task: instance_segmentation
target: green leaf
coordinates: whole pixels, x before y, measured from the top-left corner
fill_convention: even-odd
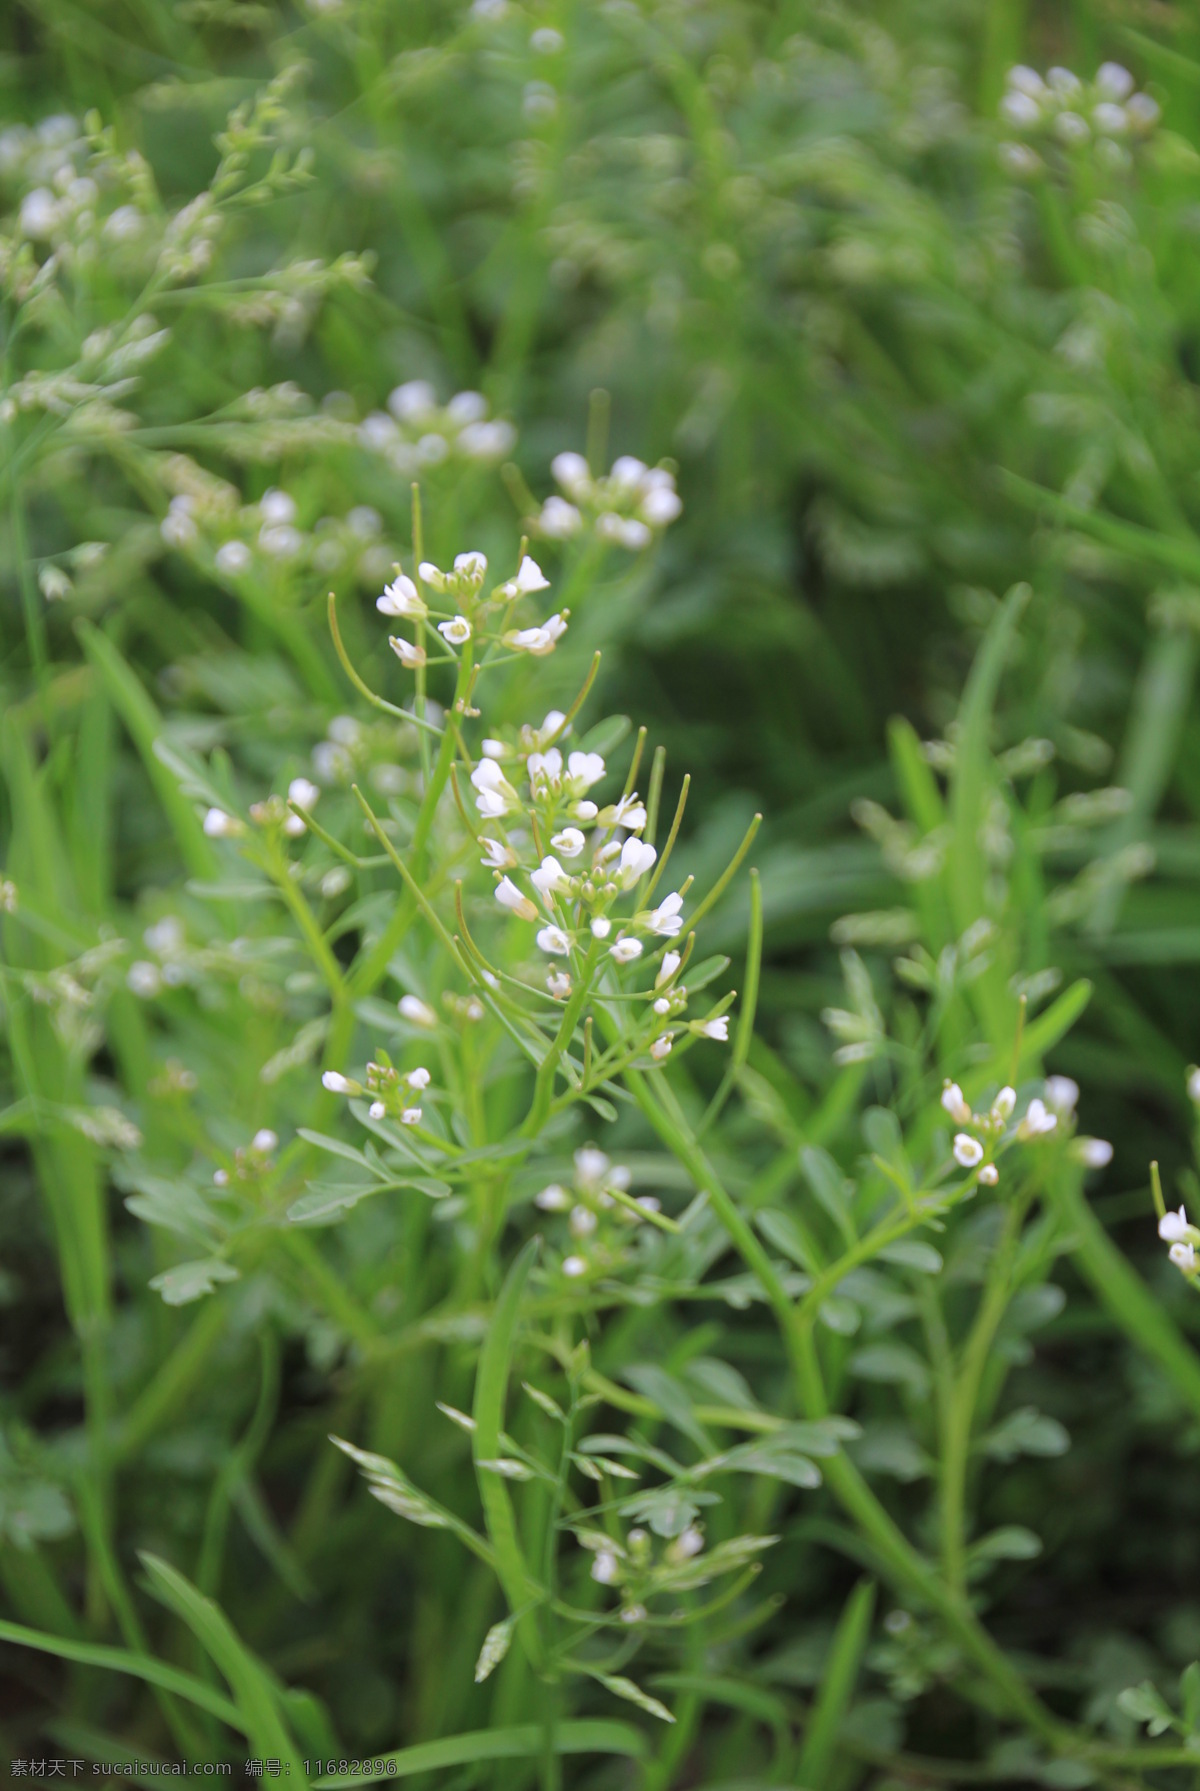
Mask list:
[[[710,1446],[703,1429],[694,1418],[691,1399],[685,1384],[656,1364],[632,1364],[622,1371],[622,1378],[653,1405],[669,1422],[703,1449]]]
[[[982,1443],[983,1451],[991,1458],[1007,1462],[1021,1455],[1054,1457],[1065,1453],[1070,1445],[1069,1432],[1056,1420],[1038,1412],[1032,1407],[1025,1407],[1011,1414],[990,1432]]]
[[[376,1180],[385,1179],[377,1164],[374,1163],[357,1148],[342,1140],[305,1128],[297,1128],[297,1136],[325,1152],[341,1157],[368,1171]]]
[[[910,1346],[893,1341],[866,1346],[850,1358],[851,1371],[864,1379],[887,1384],[907,1385],[914,1393],[922,1395],[928,1391],[929,1373],[927,1366]]]
[[[852,1247],[858,1239],[851,1219],[849,1193],[844,1175],[839,1165],[827,1152],[818,1147],[806,1145],[800,1151],[800,1167],[805,1179],[817,1201],[837,1226],[845,1242]]]
[[[317,1225],[338,1223],[363,1199],[383,1190],[379,1182],[346,1184],[310,1182],[308,1192],[301,1196],[287,1208],[287,1218],[296,1224]]]
[[[1022,1526],[1011,1525],[1000,1527],[982,1538],[971,1547],[968,1558],[973,1567],[1001,1560],[1028,1560],[1036,1558],[1042,1551],[1042,1542],[1033,1532]]]
[[[846,1603],[834,1635],[822,1681],[808,1721],[795,1775],[795,1785],[807,1791],[823,1791],[832,1778],[839,1734],[849,1709],[864,1653],[869,1640],[875,1601],[874,1583],[864,1580],[856,1586]]]
[[[936,1275],[942,1271],[943,1260],[939,1252],[931,1246],[914,1239],[901,1239],[879,1251],[880,1259],[928,1275]]]
[[[1117,1706],[1136,1721],[1148,1724],[1150,1735],[1156,1736],[1166,1732],[1174,1726],[1174,1714],[1151,1682],[1145,1681],[1141,1685],[1123,1690],[1117,1697]]]
[[[239,1272],[234,1266],[217,1257],[187,1261],[151,1278],[149,1286],[160,1294],[167,1305],[179,1306],[193,1302],[212,1293],[218,1284],[239,1280]]]
[[[852,1336],[861,1328],[862,1317],[858,1306],[848,1299],[832,1295],[821,1302],[818,1309],[818,1318],[826,1328],[841,1336]]]
[[[489,1766],[500,1760],[539,1757],[544,1751],[547,1731],[542,1724],[526,1724],[472,1731],[394,1751],[375,1760],[376,1771],[358,1774],[339,1774],[313,1781],[313,1791],[338,1791],[339,1787],[379,1783],[458,1766]],[[555,1751],[561,1755],[609,1754],[637,1759],[645,1754],[645,1743],[638,1731],[623,1723],[593,1718],[556,1724],[553,1731]]]
[[[755,1224],[766,1240],[810,1275],[814,1272],[815,1266],[810,1248],[795,1219],[789,1214],[778,1209],[766,1207],[754,1213]]]
[[[208,1683],[140,1652],[76,1641],[69,1638],[51,1635],[0,1619],[0,1641],[51,1655],[60,1659],[130,1676],[186,1699],[237,1730],[243,1727],[239,1708]]]
[[[500,1456],[506,1394],[524,1286],[539,1248],[539,1239],[530,1239],[515,1260],[501,1290],[480,1354],[472,1413],[476,1425],[471,1440],[486,1528],[496,1557],[497,1571],[513,1614],[526,1608],[538,1592],[523,1555],[507,1485],[499,1475],[485,1470],[482,1464],[494,1461]],[[535,1666],[540,1658],[541,1644],[531,1622],[525,1622],[518,1630]]]

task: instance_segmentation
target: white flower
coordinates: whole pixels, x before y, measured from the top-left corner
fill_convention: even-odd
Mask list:
[[[575,1151],[573,1159],[578,1180],[587,1187],[595,1187],[605,1180],[612,1166],[607,1154],[594,1145],[589,1144]]]
[[[215,555],[215,563],[218,570],[227,576],[239,575],[248,569],[252,560],[251,549],[241,540],[232,539],[223,543],[218,549]]]
[[[673,977],[679,968],[681,961],[681,954],[674,951],[668,951],[664,956],[655,979],[655,988],[659,988]]]
[[[558,495],[552,495],[546,499],[536,520],[537,531],[549,539],[566,539],[579,532],[582,526],[582,515],[577,507]]]
[[[670,1013],[673,1005],[671,998],[667,996],[659,996],[652,1004],[653,1011],[660,1016],[664,1016]]]
[[[286,525],[294,522],[296,515],[296,504],[289,494],[277,488],[269,488],[260,501],[260,513],[264,522],[274,525]]]
[[[1035,1097],[1030,1103],[1018,1130],[1018,1134],[1022,1139],[1029,1139],[1046,1135],[1055,1130],[1058,1122],[1057,1115],[1049,1112],[1042,1101]]]
[[[400,1117],[402,1125],[413,1126],[419,1124],[422,1117],[422,1109],[417,1106],[403,1109]]]
[[[1149,94],[1140,92],[1131,95],[1126,108],[1127,114],[1140,130],[1147,131],[1152,129],[1160,117],[1160,109],[1157,103]]]
[[[581,454],[567,451],[556,455],[551,463],[551,472],[556,481],[570,496],[585,495],[591,488],[593,483],[587,461]]]
[[[504,642],[511,650],[527,652],[534,656],[544,656],[551,652],[566,631],[567,623],[562,613],[555,613],[542,625],[507,633],[504,637]]]
[[[455,556],[453,571],[456,576],[477,586],[481,584],[486,574],[488,562],[485,555],[478,551],[468,551]]]
[[[537,909],[532,902],[506,874],[496,885],[495,894],[496,900],[503,906],[510,909],[521,919],[530,920],[537,918]]]
[[[1015,65],[1008,71],[1007,80],[1009,86],[1037,98],[1042,96],[1046,90],[1044,81],[1037,71],[1025,65]]]
[[[1058,114],[1054,124],[1055,133],[1067,144],[1078,144],[1090,138],[1090,131],[1086,120],[1077,112],[1067,110]]]
[[[516,431],[512,424],[502,419],[483,419],[467,423],[459,433],[456,445],[460,453],[477,460],[497,460],[509,453],[516,441]]]
[[[960,1086],[955,1082],[945,1081],[941,1096],[941,1104],[945,1110],[956,1123],[963,1125],[971,1123],[973,1116],[969,1105],[966,1101]]]
[[[591,1567],[591,1579],[600,1581],[600,1585],[612,1585],[621,1572],[620,1563],[611,1549],[596,1549],[596,1558]],[[565,1262],[562,1266],[567,1267]]]
[[[514,578],[499,586],[496,595],[511,599],[549,588],[550,581],[545,577],[540,567],[529,555],[525,555]]]
[[[302,550],[304,543],[304,537],[299,530],[289,524],[266,525],[259,531],[258,544],[265,553],[276,559],[288,559],[296,557]]]
[[[580,794],[604,777],[606,768],[604,758],[597,752],[574,751],[569,754],[567,765],[568,774],[574,785],[576,794]]]
[[[957,1133],[954,1139],[953,1153],[957,1163],[966,1168],[971,1168],[979,1164],[983,1156],[983,1148],[979,1142],[965,1133]]]
[[[278,1144],[277,1134],[269,1128],[260,1128],[254,1135],[251,1142],[251,1147],[260,1153],[268,1154],[274,1150]]]
[[[1081,92],[1082,84],[1079,78],[1070,70],[1062,66],[1053,66],[1047,72],[1047,82],[1053,91],[1063,96],[1072,96]]]
[[[426,655],[425,650],[400,637],[389,636],[389,645],[405,667],[411,669],[418,668],[426,663]]]
[[[480,862],[488,868],[506,870],[517,863],[516,854],[506,845],[492,838],[484,837],[477,842],[485,848],[485,855]]]
[[[642,482],[649,469],[644,462],[634,456],[627,455],[616,458],[611,469],[610,478],[617,486],[629,491],[635,490]]]
[[[21,204],[19,216],[20,229],[24,235],[35,241],[49,238],[59,223],[61,214],[59,204],[51,190],[45,187],[38,187],[26,194]]]
[[[1186,1084],[1188,1097],[1195,1103],[1200,1104],[1200,1067],[1193,1067],[1189,1070]]]
[[[638,551],[648,546],[652,540],[652,532],[646,524],[635,518],[625,518],[614,512],[608,511],[597,517],[596,532],[601,539],[615,543],[631,551]]]
[[[411,1089],[423,1090],[429,1086],[431,1078],[429,1070],[422,1066],[415,1069],[405,1075],[404,1080]]]
[[[582,821],[595,821],[599,811],[596,803],[588,799],[584,799],[575,803],[571,811],[575,818]]]
[[[678,518],[682,511],[682,503],[676,491],[670,487],[658,486],[648,491],[641,500],[638,507],[643,520],[653,527],[665,527]]]
[[[373,1120],[382,1120],[386,1115],[386,1107],[383,1101],[376,1100],[370,1104],[369,1111],[369,1117]]]
[[[653,846],[630,836],[622,843],[617,871],[617,880],[623,888],[629,889],[654,866],[657,854]]]
[[[1107,98],[1118,102],[1126,99],[1132,91],[1134,84],[1134,78],[1128,69],[1114,62],[1107,61],[1098,68],[1094,86]]]
[[[554,955],[568,955],[570,948],[570,938],[560,927],[548,926],[541,929],[536,936],[536,943],[542,951]]]
[[[448,643],[455,645],[463,644],[469,640],[472,632],[470,622],[460,614],[450,620],[437,623],[438,631]]]
[[[569,1223],[569,1228],[573,1236],[582,1237],[592,1235],[596,1230],[598,1221],[596,1215],[586,1206],[576,1205],[571,1212]]]
[[[673,1046],[673,1034],[665,1033],[655,1039],[650,1046],[650,1054],[657,1061],[664,1061],[669,1055]]]
[[[1183,1270],[1193,1270],[1196,1265],[1196,1255],[1194,1247],[1189,1243],[1177,1242],[1172,1245],[1169,1252],[1170,1260]]]
[[[562,754],[556,746],[529,754],[526,765],[531,787],[536,790],[539,786],[551,784],[561,777],[562,767]]]
[[[1091,116],[1093,124],[1097,131],[1108,136],[1122,136],[1129,130],[1129,120],[1128,115],[1123,107],[1110,101],[1102,101],[1093,108]]]
[[[582,852],[586,844],[585,835],[577,828],[569,827],[551,837],[551,843],[562,856],[569,860],[578,857]]]
[[[535,1204],[541,1209],[547,1211],[565,1211],[571,1204],[570,1196],[560,1184],[550,1184],[539,1192],[535,1199]]]
[[[325,1071],[322,1076],[322,1083],[325,1089],[331,1092],[342,1094],[349,1094],[357,1091],[357,1084],[353,1083],[340,1073],[335,1071]]]
[[[1000,112],[1006,122],[1018,128],[1032,127],[1040,121],[1042,115],[1040,106],[1035,98],[1019,90],[1011,90],[1005,94],[1000,106]]]
[[[198,530],[192,514],[192,500],[184,494],[171,499],[167,512],[160,525],[161,538],[170,546],[183,548],[194,544],[198,538]]]
[[[678,892],[672,892],[663,899],[659,906],[649,912],[647,923],[651,931],[660,936],[667,937],[676,937],[682,928],[681,911],[683,898]]]
[[[437,407],[436,389],[428,382],[423,380],[412,380],[399,386],[392,391],[387,401],[389,409],[399,421],[419,423],[433,416]]]
[[[565,1000],[571,993],[572,984],[569,975],[564,972],[552,969],[547,975],[547,987],[550,994],[555,1000]]]
[[[587,1271],[587,1264],[586,1259],[578,1255],[570,1255],[563,1262],[563,1273],[570,1278],[577,1278],[583,1276]]]
[[[595,939],[602,940],[608,937],[612,930],[612,922],[609,918],[601,916],[594,919],[590,924],[590,930]]]
[[[1007,1121],[1011,1116],[1016,1104],[1016,1093],[1012,1087],[1005,1085],[997,1094],[993,1102],[991,1112],[993,1118],[1001,1122]]]
[[[1056,1075],[1047,1078],[1045,1085],[1045,1098],[1049,1107],[1060,1114],[1067,1114],[1073,1111],[1077,1103],[1079,1095],[1078,1083],[1068,1077]]]
[[[729,1019],[727,1015],[722,1015],[713,1019],[701,1022],[694,1023],[694,1029],[699,1035],[718,1042],[728,1042]]]
[[[625,937],[618,940],[610,949],[610,954],[618,963],[625,964],[633,961],[642,955],[643,949],[642,943],[635,938]]]
[[[703,1551],[704,1541],[701,1533],[695,1526],[690,1526],[679,1535],[672,1546],[671,1551],[677,1558],[685,1560],[693,1557]]]
[[[311,809],[315,805],[321,793],[320,787],[306,777],[300,776],[290,781],[287,793],[288,799],[304,809]]]
[[[540,867],[531,873],[530,880],[545,899],[555,892],[569,890],[571,886],[571,880],[557,859],[551,855],[547,855],[542,860]]]
[[[413,581],[401,572],[390,584],[385,585],[384,592],[376,601],[377,611],[390,616],[403,616],[415,619],[425,618],[428,609],[421,598]]]
[[[1072,1154],[1087,1168],[1103,1168],[1111,1162],[1113,1155],[1113,1145],[1108,1141],[1094,1137],[1082,1136],[1074,1140],[1071,1149]]]
[[[1160,1219],[1158,1226],[1158,1235],[1164,1241],[1175,1243],[1186,1240],[1189,1230],[1185,1207],[1181,1204],[1177,1212],[1169,1211]]]
[[[418,996],[406,993],[399,1001],[398,1010],[402,1018],[413,1024],[426,1028],[431,1028],[437,1026],[437,1016],[434,1010]]]
[[[517,795],[494,760],[484,758],[471,773],[471,782],[476,791],[476,805],[481,815],[487,818],[499,818],[517,804]]]
[[[990,1186],[995,1186],[999,1180],[999,1172],[997,1166],[993,1163],[983,1165],[979,1172],[978,1179],[980,1183]]]
[[[237,819],[219,808],[212,807],[208,809],[203,822],[203,831],[209,838],[232,838],[244,832],[243,824]]]
[[[635,792],[623,797],[614,805],[610,824],[622,826],[629,832],[640,832],[647,823],[647,812],[637,793]]]
[[[126,984],[131,991],[142,999],[151,999],[161,991],[162,979],[159,969],[155,964],[147,960],[138,960],[130,965],[126,975]]]

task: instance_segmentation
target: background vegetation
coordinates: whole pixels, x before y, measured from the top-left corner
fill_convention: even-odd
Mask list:
[[[1188,1066],[1199,1053],[1200,537],[1197,438],[1200,23],[1186,6],[607,0],[600,4],[27,0],[0,20],[0,132],[3,984],[0,1754],[115,1759],[360,1759],[443,1742],[400,1763],[456,1785],[1187,1785],[1200,1712],[1195,1480],[1200,1408],[1194,1293],[1157,1240],[1146,1164],[1160,1158],[1168,1205],[1196,1195]],[[581,732],[612,715],[649,725],[664,819],[692,775],[677,860],[709,888],[761,811],[751,862],[703,928],[716,994],[738,989],[732,1052],[704,1045],[668,1069],[674,1104],[602,1103],[543,1136],[489,1220],[466,1185],[289,1215],[322,1174],[297,1128],[363,1143],[318,1074],[361,1066],[375,1045],[435,1056],[447,1107],[479,1100],[477,1144],[518,1130],[531,1085],[490,1020],[476,1033],[433,935],[390,936],[400,885],[385,863],[344,879],[323,840],[303,841],[300,877],[206,835],[199,816],[316,777],[324,827],[361,856],[357,780],[408,850],[422,786],[418,735],[372,712],[342,675],[325,620],[333,584],[349,654],[374,689],[408,700],[373,604],[396,559],[413,570],[412,481],[419,481],[427,558],[481,548],[506,572],[563,450],[670,465],[684,514],[645,545],[544,538],[533,547],[573,620],[555,656],[508,672],[483,715],[501,734],[569,703],[602,649]],[[443,1405],[501,1418],[526,1452],[552,1449],[551,1399],[640,1452],[640,1472],[687,1504],[717,1453],[803,1420],[704,1507],[709,1547],[771,1534],[758,1579],[662,1593],[688,1620],[615,1642],[581,1679],[516,1646],[479,1685],[472,1669],[506,1600],[444,1519],[493,1531],[495,1489]],[[1088,1178],[1068,1145],[887,1258],[860,1246],[898,1189],[944,1192],[943,1076],[981,1100],[1010,1078],[1027,1101],[1046,1067],[1079,1083],[1079,1126],[1113,1143],[1112,1165]],[[679,1218],[711,1172],[744,1230],[738,1260],[712,1213],[636,1253],[613,1292],[572,1292],[519,1252],[547,1223],[530,1202],[592,1138]],[[443,1514],[417,1528],[373,1498],[329,1432],[398,1465]],[[1086,88],[1022,108],[1008,69],[1074,69]],[[536,1482],[513,1487],[525,1545],[552,1529]],[[404,989],[437,1002],[436,1041],[395,1017]],[[236,1218],[211,1195],[215,1169],[256,1191]],[[572,1543],[572,1608],[606,1597]],[[1130,68],[1141,108],[1094,78],[1109,61]],[[631,748],[617,723],[600,740],[623,778]],[[1126,104],[1120,128],[1057,126]],[[654,1550],[681,1534],[659,1505]],[[462,850],[448,799],[445,864]]]

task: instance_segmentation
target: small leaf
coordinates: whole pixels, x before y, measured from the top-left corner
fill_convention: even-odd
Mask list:
[[[914,1239],[901,1239],[879,1251],[880,1257],[887,1262],[912,1269],[922,1274],[935,1275],[942,1271],[943,1260],[939,1252],[931,1246]]]
[[[808,1273],[813,1273],[814,1267],[811,1252],[795,1220],[788,1214],[778,1209],[769,1207],[759,1210],[754,1216],[756,1225],[768,1242]]]
[[[636,1705],[662,1721],[673,1724],[676,1719],[666,1706],[643,1690],[633,1681],[623,1676],[597,1673],[595,1677],[612,1693]]]
[[[476,1458],[476,1465],[479,1469],[496,1474],[506,1479],[523,1482],[535,1478],[534,1470],[524,1463],[512,1457],[497,1457],[486,1459]]]
[[[973,1566],[982,1565],[999,1560],[1031,1560],[1042,1552],[1042,1542],[1033,1532],[1021,1525],[1002,1526],[975,1543],[969,1552],[969,1560]]]
[[[339,1223],[363,1199],[378,1192],[381,1186],[378,1182],[349,1184],[315,1182],[310,1184],[308,1192],[300,1197],[287,1208],[286,1217],[295,1224],[318,1225]]]
[[[527,1382],[523,1381],[521,1385],[526,1394],[549,1416],[560,1423],[565,1423],[565,1415],[561,1408],[551,1396]]]
[[[188,1304],[213,1292],[217,1284],[238,1280],[239,1272],[232,1265],[218,1258],[190,1260],[152,1277],[148,1285],[160,1294],[165,1303],[176,1306]]]
[[[898,1342],[887,1342],[868,1346],[856,1352],[850,1359],[850,1369],[862,1378],[880,1383],[908,1385],[915,1393],[923,1394],[928,1390],[929,1374],[926,1365],[911,1347]]]
[[[854,1302],[834,1296],[822,1301],[818,1310],[818,1316],[822,1324],[837,1335],[853,1336],[861,1326],[861,1314]]]
[[[1021,1455],[1052,1457],[1065,1453],[1071,1444],[1069,1434],[1061,1423],[1031,1407],[1025,1407],[1011,1414],[984,1439],[982,1446],[985,1453],[994,1459],[1007,1462]]]
[[[476,1684],[482,1683],[504,1659],[509,1650],[514,1632],[516,1619],[512,1616],[492,1626],[487,1633],[476,1664],[474,1676]]]

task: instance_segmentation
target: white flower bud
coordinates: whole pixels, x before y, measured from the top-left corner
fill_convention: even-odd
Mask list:
[[[955,1136],[953,1144],[953,1153],[957,1163],[966,1168],[973,1168],[981,1162],[983,1155],[982,1145],[975,1139],[964,1133],[960,1133]]]
[[[437,1016],[433,1009],[419,997],[407,993],[398,1002],[398,1011],[403,1018],[412,1024],[431,1029],[437,1025]]]
[[[954,1121],[960,1125],[970,1124],[973,1116],[969,1105],[966,1101],[960,1086],[955,1082],[945,1081],[941,1096],[941,1105]]]
[[[640,940],[630,937],[625,937],[618,940],[610,949],[610,955],[619,963],[623,964],[631,962],[641,956],[644,948]]]

